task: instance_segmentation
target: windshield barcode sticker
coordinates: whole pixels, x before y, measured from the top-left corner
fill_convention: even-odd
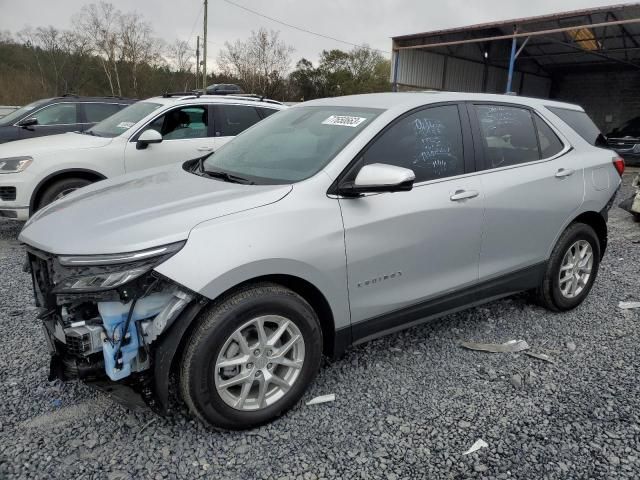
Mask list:
[[[367,119],[363,117],[350,116],[332,115],[322,122],[322,124],[327,125],[333,125],[351,127],[357,127]]]
[[[132,127],[132,126],[136,124],[133,122],[128,122],[124,121],[126,122],[120,122],[116,127],[116,128],[127,129]]]

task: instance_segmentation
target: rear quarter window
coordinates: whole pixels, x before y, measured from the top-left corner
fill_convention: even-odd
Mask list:
[[[546,108],[556,115],[568,125],[586,141],[592,145],[599,146],[602,135],[599,129],[586,113],[583,111],[572,110],[564,108],[547,106]]]

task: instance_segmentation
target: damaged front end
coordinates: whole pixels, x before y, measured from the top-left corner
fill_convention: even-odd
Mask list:
[[[163,411],[167,405],[169,369],[178,342],[171,341],[169,360],[165,351],[161,356],[163,361],[156,361],[167,331],[188,306],[202,303],[196,294],[152,270],[183,247],[184,241],[147,250],[122,254],[96,255],[53,255],[27,246],[28,261],[32,275],[36,304],[43,311],[40,315],[51,354],[50,380],[57,378],[65,381],[78,379],[99,385],[116,382],[137,392],[147,404],[156,410]],[[158,367],[167,371],[157,372]]]

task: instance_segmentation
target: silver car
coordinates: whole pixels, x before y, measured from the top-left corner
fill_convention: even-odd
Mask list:
[[[607,244],[607,214],[621,181],[625,163],[611,151],[595,146],[599,131],[580,107],[547,100],[492,95],[437,92],[373,94],[317,100],[283,110],[246,131],[211,156],[109,180],[82,189],[38,212],[25,226],[19,238],[26,245],[36,298],[51,351],[51,377],[111,385],[111,390],[134,389],[153,409],[167,411],[171,373],[177,374],[179,392],[193,414],[211,425],[232,429],[250,428],[274,419],[297,403],[318,370],[322,356],[339,357],[348,346],[474,305],[530,289],[549,310],[564,311],[578,306],[590,292]]]

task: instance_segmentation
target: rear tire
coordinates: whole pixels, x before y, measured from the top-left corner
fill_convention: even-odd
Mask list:
[[[93,183],[92,181],[81,178],[73,177],[71,178],[66,178],[56,181],[45,189],[40,197],[35,210],[36,211],[78,189]]]
[[[573,309],[583,302],[592,287],[598,272],[600,260],[600,245],[598,237],[591,226],[581,223],[574,223],[565,230],[558,240],[549,260],[543,281],[537,292],[538,302],[547,309],[558,312]]]
[[[237,291],[223,298],[202,314],[200,322],[188,339],[180,368],[180,388],[183,399],[191,412],[201,420],[211,426],[235,430],[252,428],[273,420],[292,407],[301,397],[319,369],[322,352],[322,333],[316,313],[304,299],[290,290],[275,284],[261,283]],[[262,327],[262,337],[257,325]]]

